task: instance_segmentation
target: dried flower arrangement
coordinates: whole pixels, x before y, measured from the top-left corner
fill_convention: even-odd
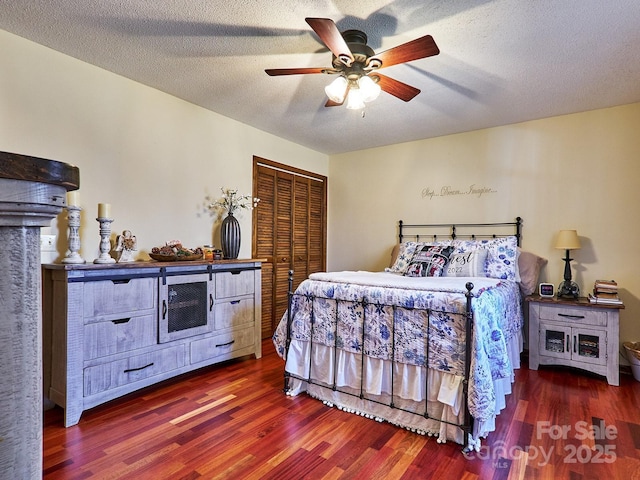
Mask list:
[[[240,195],[237,189],[233,189],[221,187],[222,197],[214,201],[209,197],[206,198],[208,205],[207,207],[210,212],[220,218],[225,212],[233,216],[235,212],[240,209],[250,210],[256,207],[260,199],[258,198],[253,198],[249,195]]]

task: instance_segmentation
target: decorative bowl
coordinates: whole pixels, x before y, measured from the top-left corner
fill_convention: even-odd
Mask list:
[[[192,261],[201,260],[203,259],[203,255],[204,254],[200,253],[199,254],[183,255],[177,255],[176,257],[176,261]]]
[[[157,261],[164,262],[171,262],[176,261],[177,257],[178,256],[174,254],[172,255],[168,255],[149,253],[150,258]]]
[[[194,261],[203,259],[203,254],[181,255],[172,254],[174,255],[168,255],[149,253],[149,256],[153,259],[157,261],[163,262],[186,261]]]

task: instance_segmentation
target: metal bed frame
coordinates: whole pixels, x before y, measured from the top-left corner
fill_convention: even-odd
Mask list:
[[[494,238],[515,235],[519,247],[521,237],[522,219],[518,216],[514,222],[445,224],[404,224],[401,219],[398,224],[399,230],[399,241],[403,242],[408,238],[426,242],[431,237],[434,241],[440,236],[450,239],[463,238],[479,239],[484,238]],[[429,383],[425,380],[426,393],[424,404],[424,414],[404,409],[394,404],[394,369],[392,368],[390,403],[381,402],[365,395],[363,388],[364,378],[364,353],[361,354],[361,363],[360,367],[361,377],[359,395],[338,388],[335,384],[337,365],[334,361],[333,385],[328,386],[324,383],[314,381],[312,373],[312,363],[310,354],[308,379],[301,377],[284,370],[284,392],[290,391],[290,380],[295,379],[328,388],[341,393],[400,410],[429,419],[459,427],[464,432],[464,452],[470,451],[469,439],[473,429],[473,418],[468,408],[468,381],[470,373],[472,342],[466,340],[463,387],[464,419],[462,424],[455,423],[432,417],[428,413],[428,400]],[[426,310],[427,325],[426,356],[426,369],[430,369],[429,360],[429,345],[430,319],[432,313],[444,313],[450,315],[461,315],[465,317],[465,339],[472,338],[474,316],[472,311],[473,283],[468,281],[465,286],[466,305],[464,313],[456,312],[446,312],[430,309]],[[293,270],[289,270],[289,282],[286,339],[285,348],[285,362],[288,355],[291,340],[292,306],[293,298],[304,296],[293,292]],[[363,308],[362,344],[364,344],[367,301],[358,302]],[[479,234],[474,232],[478,229],[497,228],[501,233]],[[338,320],[338,304],[340,300],[323,297],[315,297],[336,302],[336,331]],[[395,313],[397,308],[409,308],[393,305],[383,305],[393,309],[395,326]],[[392,341],[392,363],[395,363],[395,342]],[[313,350],[313,322],[312,329],[310,350]],[[335,356],[338,349],[336,336],[336,342],[333,346]],[[436,229],[438,233],[424,233]],[[412,230],[413,234],[407,235],[406,230]]]
[[[406,224],[400,219],[398,223],[399,231],[399,243],[412,239],[416,241],[429,241],[429,239],[437,240],[439,236],[450,239],[463,238],[477,239],[486,238],[494,238],[512,235],[516,236],[518,247],[521,243],[522,218],[517,216],[514,222],[482,223],[431,224]],[[499,232],[475,234],[477,228],[483,229],[486,228],[494,228],[499,230]],[[407,230],[412,231],[411,234],[406,233]]]

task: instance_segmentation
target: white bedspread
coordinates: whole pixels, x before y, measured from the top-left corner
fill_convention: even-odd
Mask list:
[[[426,423],[415,415],[380,406],[378,402],[415,405],[426,402],[433,418],[459,422],[463,413],[460,409],[464,375],[466,282],[474,283],[472,309],[474,314],[471,371],[469,381],[468,406],[476,421],[476,436],[493,430],[495,416],[504,406],[504,395],[509,393],[514,366],[519,366],[519,354],[521,342],[522,315],[518,285],[513,282],[481,277],[466,278],[454,277],[407,277],[385,272],[347,272],[315,273],[299,285],[292,303],[291,342],[285,370],[303,379],[312,378],[320,386],[296,381],[296,387],[329,402],[364,411],[401,425],[439,434],[442,439],[451,438],[460,441],[460,430],[443,424]],[[286,343],[287,314],[285,314],[273,336],[276,351],[283,357]],[[332,390],[332,385],[352,394],[346,396]],[[356,399],[363,391],[366,398]],[[430,328],[427,343],[426,324]]]
[[[467,292],[465,286],[467,282],[473,283],[475,294],[484,289],[497,286],[501,281],[497,279],[485,277],[410,277],[388,272],[352,271],[342,271],[340,272],[322,272],[311,274],[308,279],[329,282],[355,284],[365,286],[372,286],[413,290],[427,290],[444,292],[461,293]]]

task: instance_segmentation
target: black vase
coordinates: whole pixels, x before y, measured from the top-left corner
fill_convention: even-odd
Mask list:
[[[224,258],[231,259],[236,259],[239,253],[241,240],[240,223],[230,212],[227,217],[224,218],[221,225],[221,244]]]

